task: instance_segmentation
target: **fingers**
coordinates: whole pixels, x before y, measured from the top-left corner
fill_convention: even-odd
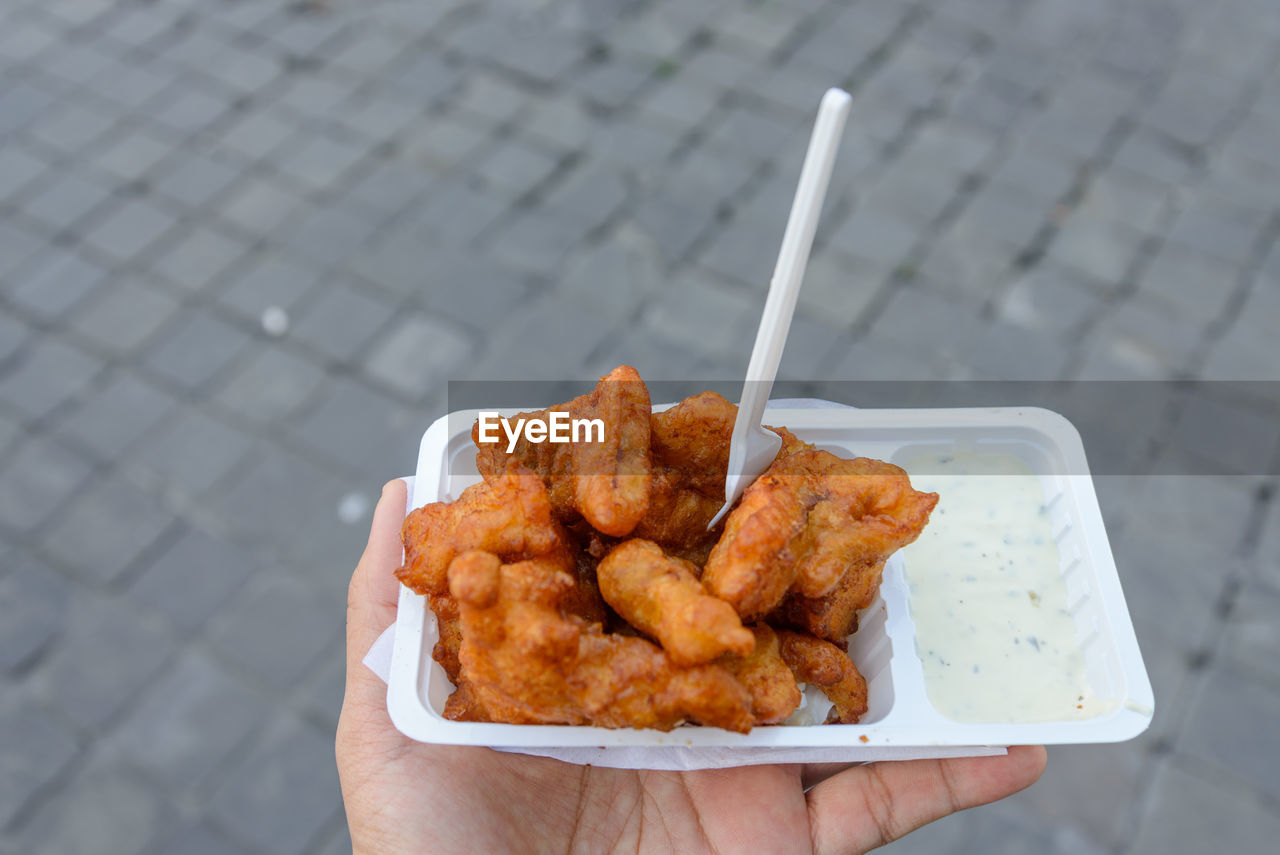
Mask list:
[[[958,811],[984,804],[1009,796],[1036,782],[1045,767],[1046,753],[1042,746],[1011,747],[1007,755],[998,756],[874,763],[841,772],[816,786],[807,794],[812,837],[816,853],[862,853],[890,842],[927,823]]]
[[[404,520],[407,497],[405,483],[398,479],[386,484],[374,512],[368,543],[355,569],[348,589],[347,630],[348,676],[352,678],[376,638],[394,622],[400,584],[393,574],[400,565],[402,557],[400,531]]]

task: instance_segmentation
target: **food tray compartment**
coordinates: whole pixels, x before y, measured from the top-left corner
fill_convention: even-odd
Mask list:
[[[453,686],[430,656],[436,639],[435,620],[423,598],[402,587],[387,704],[394,722],[406,734],[421,741],[509,746],[792,746],[877,745],[886,746],[993,745],[1119,741],[1137,735],[1150,723],[1154,702],[1120,587],[1078,434],[1062,416],[1040,409],[861,410],[820,408],[766,411],[765,423],[785,425],[800,437],[841,456],[866,456],[900,463],[920,455],[966,451],[1017,455],[1040,476],[1079,644],[1085,656],[1087,680],[1096,695],[1114,700],[1114,709],[1093,719],[1041,723],[957,722],[938,714],[928,700],[910,612],[901,552],[887,561],[879,598],[859,616],[859,629],[850,639],[850,656],[868,682],[869,711],[858,724],[758,727],[744,735],[706,727],[680,727],[669,733],[576,726],[515,725],[448,721],[440,713]],[[478,479],[469,432],[475,412],[458,412],[437,421],[423,436],[412,505],[453,498]]]

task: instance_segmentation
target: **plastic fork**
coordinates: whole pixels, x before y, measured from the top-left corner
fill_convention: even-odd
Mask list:
[[[850,108],[851,96],[843,90],[831,88],[823,96],[800,176],[749,364],[731,440],[725,491],[726,501],[708,527],[713,527],[723,518],[745,490],[774,460],[781,446],[781,438],[760,424],[777,371],[812,246],[817,223],[825,197],[839,143]]]

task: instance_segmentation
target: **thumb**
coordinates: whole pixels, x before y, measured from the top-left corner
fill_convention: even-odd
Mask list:
[[[348,692],[365,677],[373,680],[379,694],[386,693],[380,681],[362,665],[362,660],[380,634],[395,621],[400,585],[393,572],[400,566],[403,556],[400,533],[406,510],[407,489],[404,480],[397,479],[386,483],[374,512],[368,543],[356,567],[349,585],[347,607],[347,660]]]

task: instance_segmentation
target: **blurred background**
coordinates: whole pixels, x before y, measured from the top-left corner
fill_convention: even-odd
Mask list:
[[[847,86],[855,100],[782,370],[818,395],[838,380],[1276,380],[1280,361],[1280,9],[1273,0],[360,0],[4,0],[0,8],[0,851],[28,853],[340,853],[349,849],[331,748],[342,689],[344,590],[382,482],[413,469],[420,433],[447,408],[447,381],[470,378],[590,379],[625,361],[651,379],[732,378],[743,373],[818,99],[828,85]],[[1269,851],[1280,836],[1280,504],[1274,500],[1280,419],[1274,385],[1204,384],[1153,426],[1134,427],[1117,408],[1095,414],[1137,457],[1096,480],[1158,704],[1151,730],[1128,744],[1053,748],[1045,778],[1021,796],[939,822],[889,848],[896,853],[1181,853]],[[1149,475],[1186,441],[1200,449],[1182,475]]]

